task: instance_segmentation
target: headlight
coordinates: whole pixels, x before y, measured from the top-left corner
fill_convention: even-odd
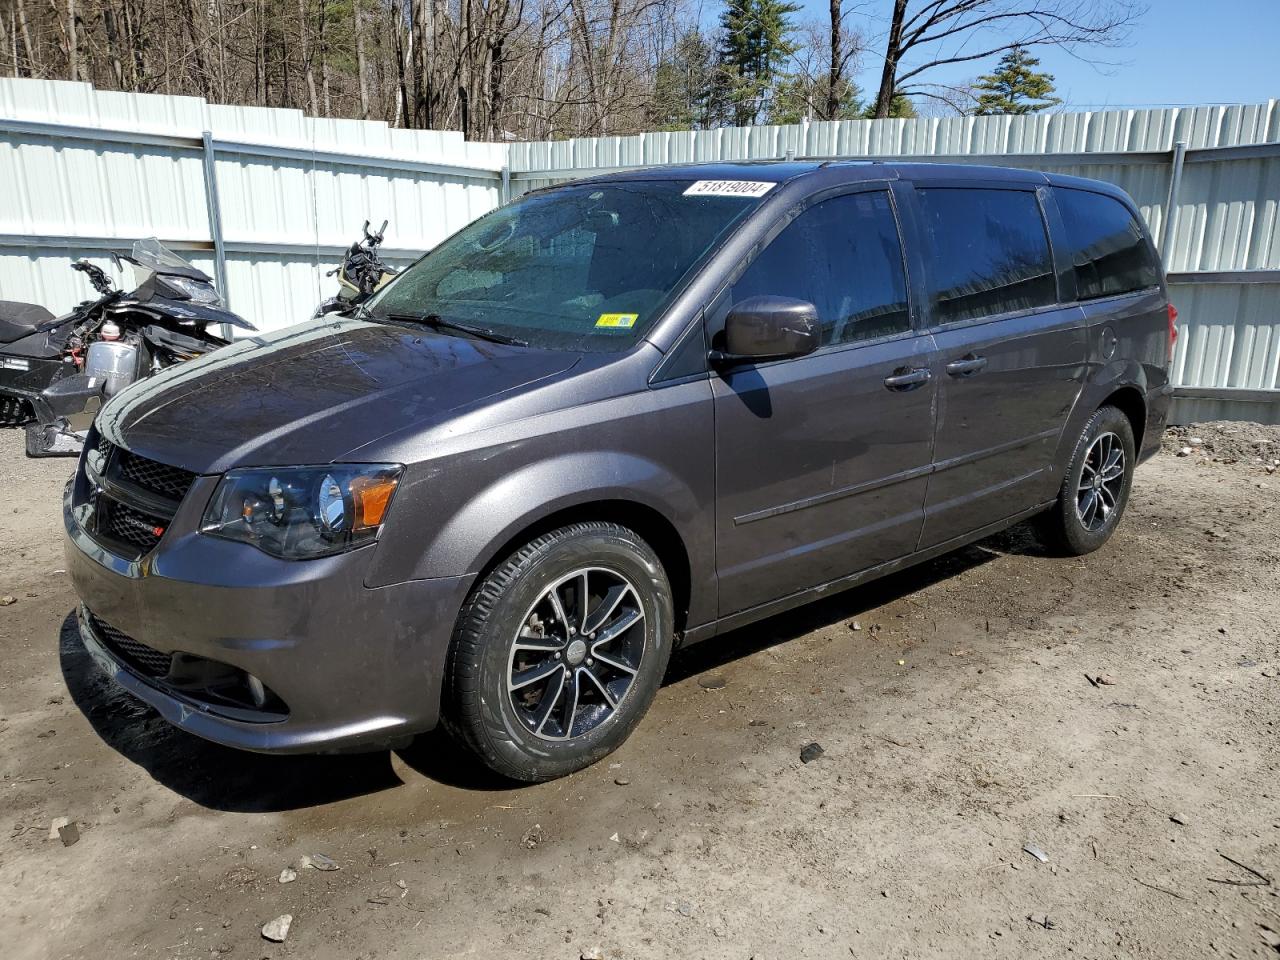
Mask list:
[[[393,464],[337,464],[322,466],[238,469],[225,474],[206,509],[201,528],[203,533],[252,545],[281,559],[307,559],[345,552],[376,538],[404,467]]]
[[[163,276],[162,283],[166,286],[178,291],[181,295],[193,302],[202,304],[211,305],[219,304],[221,300],[220,296],[212,285],[206,282],[189,278],[172,276]]]

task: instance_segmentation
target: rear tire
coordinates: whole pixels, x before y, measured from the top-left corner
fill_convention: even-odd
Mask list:
[[[492,770],[508,778],[529,782],[548,780],[582,769],[609,754],[627,739],[650,705],[664,676],[671,651],[673,631],[671,587],[654,551],[631,530],[612,523],[584,521],[542,535],[514,552],[474,587],[459,616],[449,657],[444,725]]]
[[[1110,538],[1119,522],[1129,498],[1136,459],[1132,427],[1126,415],[1116,407],[1104,406],[1091,417],[1084,427],[1075,445],[1055,504],[1037,519],[1038,532],[1047,547],[1065,555],[1083,555],[1098,549]]]

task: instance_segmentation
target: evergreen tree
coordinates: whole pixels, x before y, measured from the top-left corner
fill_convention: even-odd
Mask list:
[[[770,100],[787,60],[797,49],[791,37],[794,27],[790,16],[801,9],[799,5],[785,0],[729,0],[720,22],[722,32],[719,50],[718,95],[724,101],[729,120],[736,125],[751,125],[762,121],[770,112]]]
[[[1054,79],[1051,74],[1035,71],[1041,61],[1022,47],[1015,46],[1004,54],[993,73],[979,77],[974,89],[979,92],[974,115],[982,116],[1012,114],[1023,115],[1038,112],[1061,103],[1061,99],[1054,96]]]
[[[918,117],[913,103],[905,94],[897,93],[892,97],[886,118],[903,119],[913,119]],[[875,104],[870,104],[862,114],[864,119],[877,119],[877,112]]]
[[[658,65],[655,75],[650,125],[655,129],[672,130],[704,129],[712,124],[711,107],[712,87],[715,70],[715,51],[704,35],[696,28],[688,31],[677,41],[670,60]]]
[[[792,124],[806,120],[849,120],[863,117],[865,110],[858,87],[846,78],[841,78],[836,90],[835,102],[836,110],[834,115],[825,115],[832,100],[827,96],[830,80],[827,74],[812,78],[802,74],[784,76],[777,84],[771,101],[768,122],[772,124]]]

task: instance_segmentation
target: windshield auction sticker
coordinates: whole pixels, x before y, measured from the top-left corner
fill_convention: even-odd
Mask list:
[[[687,196],[728,196],[758,198],[768,193],[776,185],[771,182],[732,180],[701,180],[693,183],[683,192]]]
[[[638,318],[638,313],[604,313],[599,316],[595,324],[595,328],[616,329],[628,329],[634,326]]]

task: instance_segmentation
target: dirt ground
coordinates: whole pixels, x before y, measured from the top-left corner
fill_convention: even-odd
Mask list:
[[[230,752],[178,732],[99,677],[72,629],[73,596],[61,570],[59,494],[71,462],[23,460],[13,436],[0,443],[0,591],[17,599],[0,610],[0,816],[10,832],[0,848],[0,953],[6,958],[562,958],[1273,957],[1280,939],[1280,636],[1280,471],[1268,474],[1259,456],[1280,460],[1280,428],[1204,423],[1169,436],[1166,453],[1140,469],[1127,517],[1110,545],[1086,559],[1050,559],[1019,529],[924,566],[715,640],[680,655],[646,722],[611,760],[558,783],[515,789],[485,777],[441,735],[399,754],[279,759]],[[338,870],[303,869],[282,885],[280,871],[315,853],[332,859]],[[295,919],[284,944],[263,940],[262,924],[287,912]],[[69,846],[48,834],[54,817],[72,820],[80,838]],[[806,765],[799,752],[814,741],[826,752]]]

